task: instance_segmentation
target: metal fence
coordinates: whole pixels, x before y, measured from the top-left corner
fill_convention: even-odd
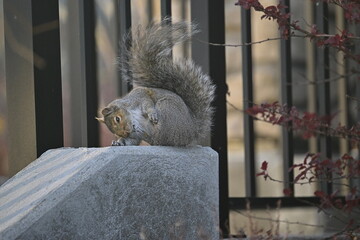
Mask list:
[[[4,26],[5,40],[4,49],[8,113],[10,173],[14,173],[48,149],[63,147],[62,85],[60,53],[59,0],[49,0],[26,1],[22,0],[3,0]],[[263,207],[267,204],[274,205],[277,200],[281,198],[283,207],[302,206],[302,200],[318,202],[316,197],[284,197],[264,198],[258,197],[255,176],[257,171],[255,161],[255,135],[253,118],[244,114],[245,172],[246,196],[242,198],[229,198],[228,187],[228,170],[226,102],[227,87],[226,74],[225,47],[204,44],[199,41],[192,41],[192,58],[207,71],[217,86],[215,105],[216,112],[210,146],[219,153],[220,185],[220,222],[222,231],[226,235],[229,230],[229,209],[243,208],[247,199],[251,201],[253,208]],[[76,130],[73,146],[99,147],[99,125],[94,119],[98,110],[98,81],[96,77],[95,24],[95,6],[93,0],[74,1],[74,7],[78,14],[78,21],[80,32],[73,32],[79,39],[82,51],[80,59],[83,63],[79,69],[79,78],[71,83],[71,88],[76,90],[71,97],[71,103],[74,107],[72,125]],[[191,19],[197,22],[202,31],[197,38],[210,43],[225,43],[225,20],[224,2],[216,0],[192,0],[190,4],[191,10]],[[329,51],[325,48],[314,48],[313,52],[315,69],[313,73],[316,81],[316,98],[318,113],[322,115],[331,115],[330,83],[324,80],[329,79],[330,74]],[[292,67],[291,40],[281,40],[281,102],[292,106]],[[251,107],[253,102],[253,84],[252,45],[242,46],[243,91],[244,109]],[[283,177],[285,184],[284,188],[295,189],[292,183],[293,175],[287,171],[294,161],[294,137],[291,131],[283,128],[282,133],[283,164],[284,168]],[[131,26],[131,0],[117,0],[119,39]],[[326,3],[320,2],[313,6],[315,19],[320,31],[328,32],[329,11]],[[251,14],[249,10],[239,9],[241,20],[242,42],[247,43],[252,42]],[[325,153],[327,157],[331,157],[331,139],[327,137],[320,137],[318,151]],[[170,0],[161,0],[161,17],[172,16]],[[128,87],[119,80],[119,94],[126,92]],[[331,194],[331,183],[321,187]],[[282,0],[283,4],[290,6],[290,0]]]

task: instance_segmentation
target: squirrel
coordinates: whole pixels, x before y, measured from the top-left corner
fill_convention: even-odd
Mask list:
[[[105,123],[108,128],[118,139],[112,142],[113,146],[139,145],[142,140],[152,145],[177,146],[188,146],[197,145],[210,132],[214,110],[211,104],[214,98],[215,87],[208,75],[204,74],[200,67],[196,66],[191,59],[172,59],[172,47],[179,43],[190,39],[193,34],[198,32],[196,25],[185,21],[168,24],[164,20],[159,23],[153,23],[147,28],[140,27],[130,31],[123,40],[122,49],[123,54],[118,59],[121,73],[124,80],[132,83],[134,87],[128,94],[121,98],[113,101],[100,112],[104,116],[96,120]],[[187,31],[190,26],[191,32]]]

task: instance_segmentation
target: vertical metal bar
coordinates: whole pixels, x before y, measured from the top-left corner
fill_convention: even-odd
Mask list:
[[[191,21],[197,23],[200,32],[196,34],[193,38],[191,42],[191,55],[192,59],[196,64],[200,66],[205,73],[210,74],[210,45],[201,42],[196,39],[199,39],[204,42],[210,42],[210,38],[209,33],[210,29],[209,24],[209,18],[208,14],[209,10],[209,3],[205,0],[201,0],[199,1],[190,1]],[[202,144],[205,145],[211,145],[210,133],[208,137]],[[213,126],[213,129],[217,127]],[[215,81],[215,79],[212,80]]]
[[[181,1],[181,18],[183,19],[187,19],[188,1],[190,0],[184,0],[186,1]]]
[[[351,81],[355,83],[355,95],[357,99],[360,99],[360,82],[358,78],[359,74],[355,74],[355,75],[351,77]],[[357,189],[360,189],[360,178],[354,178],[350,180],[350,183],[351,187],[357,187]],[[351,32],[355,34],[355,36],[359,36],[360,34],[360,28],[356,25],[358,24],[352,24],[351,27]],[[360,110],[359,112],[360,107],[360,103],[358,100],[357,102],[356,111],[356,115],[354,123],[356,123],[360,121]],[[358,68],[358,64],[353,62],[354,61],[350,61],[348,62],[352,64],[351,65],[349,64],[350,71],[359,69]],[[354,44],[353,54],[355,54],[360,55],[360,48],[359,44]],[[357,157],[359,160],[360,156],[359,152]],[[359,144],[357,145],[358,149],[360,149]]]
[[[340,124],[348,126],[348,114],[347,99],[346,95],[348,92],[348,88],[347,83],[349,80],[346,76],[346,69],[348,62],[344,60],[344,53],[340,51],[336,55],[337,67],[337,75],[344,76],[339,79],[338,86],[338,93],[339,105],[338,107],[340,111],[339,116]],[[341,29],[345,29],[345,21],[344,10],[338,6],[335,13],[336,15],[335,21],[335,25],[338,30],[339,35],[340,33]],[[340,154],[343,155],[349,151],[349,145],[348,140],[344,139],[339,139],[340,150]]]
[[[44,59],[44,66],[34,66],[35,97],[36,111],[37,156],[39,156],[48,149],[62,147],[63,145],[63,132],[62,109],[62,95],[61,72],[60,47],[59,12],[59,4],[57,0],[40,0],[36,1],[32,1],[32,14],[33,36],[33,52]]]
[[[170,25],[172,20],[171,19],[172,14],[171,9],[171,0],[161,0],[161,19],[164,21],[163,24]],[[168,41],[172,41],[172,37],[170,35]]]
[[[316,69],[315,64],[315,44],[314,42],[306,41],[306,76],[308,81],[310,82],[314,82],[315,80],[315,73]],[[312,113],[316,112],[316,86],[313,84],[308,84],[307,89],[308,98],[307,101],[307,111]],[[306,22],[311,23],[315,22],[314,21],[314,3],[311,1],[307,1],[303,4],[305,4],[305,11],[306,15],[305,16]],[[308,142],[309,150],[310,153],[316,153],[317,151],[317,140],[315,137],[311,137]]]
[[[207,71],[216,85],[216,98],[213,104],[215,110],[214,123],[211,138],[211,147],[219,153],[219,181],[220,191],[219,195],[220,217],[220,229],[225,237],[229,232],[229,217],[228,194],[228,170],[227,147],[226,112],[226,96],[227,92],[226,77],[225,50],[223,46],[210,46],[194,40],[192,43],[192,55],[195,62],[203,67],[203,70]],[[225,10],[223,1],[213,0],[195,0],[191,2],[191,12],[192,20],[198,23],[202,32],[195,37],[205,42],[218,43],[223,44],[225,41]]]
[[[244,114],[244,131],[245,153],[245,183],[246,197],[256,197],[256,188],[255,165],[255,154],[254,147],[255,143],[254,128],[253,118],[247,114]],[[251,45],[242,47],[242,63],[243,85],[244,109],[247,109],[253,106],[253,87],[252,64],[252,49]],[[241,8],[241,34],[243,43],[251,43],[251,11]]]
[[[172,15],[171,4],[171,0],[161,0],[161,19],[163,19],[168,18],[167,20],[166,23],[169,24],[171,23],[171,19],[170,21],[169,17],[173,16]]]
[[[338,98],[339,120],[340,124],[345,126],[349,126],[349,112],[347,100],[347,94],[349,94],[348,83],[350,79],[346,75],[346,70],[349,63],[345,58],[345,54],[339,50],[336,54],[336,63],[337,61],[336,69],[336,73],[341,76],[338,82],[337,89]],[[341,29],[346,29],[346,24],[345,20],[344,9],[337,7],[335,11],[335,25],[337,30],[340,35],[341,33]],[[349,152],[350,148],[350,145],[347,139],[343,138],[339,138],[339,152],[340,156],[341,156]],[[351,179],[348,181],[347,179],[338,180],[343,184],[351,184]],[[347,194],[343,191],[348,187],[342,186],[342,190],[343,190],[342,194]]]
[[[16,0],[3,0],[4,20],[4,32],[5,36],[4,49],[7,107],[8,111],[9,155],[9,176],[14,175],[37,157],[36,142],[36,127],[34,76],[34,70],[33,66],[34,60],[33,56],[32,31],[32,19],[31,8],[32,6],[30,1]]]
[[[8,139],[7,128],[3,127],[0,131],[0,145],[2,146],[0,152],[1,157],[0,160],[0,187],[6,180],[5,176],[9,175],[8,174],[8,149],[7,145],[8,143]],[[4,86],[6,89],[5,80],[5,76],[4,41],[5,41],[4,34],[4,20],[3,1],[0,1],[0,49],[2,49],[2,54],[0,54],[0,86]],[[0,99],[0,113],[2,116],[2,121],[6,123],[1,125],[6,126],[7,119],[7,115],[4,113],[7,113],[6,98],[6,94],[1,94]],[[4,89],[1,89],[2,93],[4,92]]]
[[[228,193],[228,157],[227,152],[228,148],[227,143],[227,112],[226,97],[228,90],[226,83],[226,70],[225,47],[211,46],[209,48],[209,64],[210,70],[209,72],[211,77],[215,82],[217,87],[216,92],[216,98],[213,104],[216,110],[214,120],[214,126],[211,137],[211,147],[217,151],[220,157],[219,162],[219,171],[220,175],[219,179],[220,189],[220,227],[225,237],[229,232],[229,222]],[[209,42],[216,43],[225,44],[225,10],[223,1],[213,0],[209,0],[209,10],[208,14],[209,20]]]
[[[118,12],[117,10],[118,16],[118,21],[119,25],[118,29],[119,29],[118,37],[120,41],[121,42],[124,37],[128,34],[131,28],[131,0],[118,0],[117,2]],[[119,96],[123,96],[130,91],[132,87],[131,84],[123,80],[120,75],[119,80]],[[121,53],[121,46],[118,51],[120,55]]]
[[[317,65],[316,74],[317,87],[318,101],[318,113],[322,116],[330,116],[331,112],[330,107],[330,83],[323,80],[329,79],[330,74],[329,69],[329,48],[316,48],[316,67]],[[327,3],[323,2],[317,2],[315,8],[315,19],[318,29],[322,33],[328,33],[328,7]],[[331,150],[331,138],[328,136],[319,136],[319,149],[321,153],[323,158],[331,158],[332,153]],[[323,191],[330,193],[332,192],[332,187],[331,183],[325,182],[321,186]],[[329,176],[323,176],[326,177],[331,177]]]
[[[282,104],[286,104],[290,108],[292,105],[292,70],[291,47],[291,42],[290,38],[286,39],[281,39],[280,47],[281,51],[281,100]],[[290,125],[289,128],[282,127],[282,144],[283,164],[283,168],[284,188],[291,189],[293,193],[294,185],[292,184],[294,175],[293,172],[288,172],[289,168],[293,165],[294,159],[293,133]],[[281,10],[287,13],[290,11],[290,0],[280,0],[281,4],[288,7]]]
[[[189,0],[184,0],[186,1],[181,1],[181,19],[186,20],[188,16],[187,17],[188,13],[188,8]],[[189,57],[189,47],[190,47],[188,43],[184,44],[183,43],[182,49],[182,53],[183,57]]]
[[[86,87],[86,110],[87,132],[87,147],[95,147],[99,146],[99,127],[98,123],[95,119],[95,116],[97,116],[98,105],[97,80],[97,69],[96,52],[95,29],[95,5],[94,0],[84,0],[84,16],[84,36],[85,58],[84,57],[85,65]]]
[[[87,130],[86,107],[87,109],[86,100],[86,83],[85,66],[84,40],[84,28],[83,5],[83,0],[79,1],[64,1],[63,3],[67,10],[66,22],[61,26],[61,30],[64,34],[62,35],[63,39],[62,45],[63,49],[63,54],[64,68],[69,70],[63,72],[64,76],[64,81],[68,82],[70,99],[68,108],[70,109],[70,135],[70,144],[74,147],[80,147],[87,146]]]
[[[5,18],[5,61],[7,89],[8,117],[9,121],[10,161],[10,175],[14,174],[48,149],[55,148],[63,146],[62,96],[61,87],[60,42],[59,27],[59,8],[57,0],[21,1],[5,0],[3,3]]]
[[[124,37],[128,32],[131,28],[131,0],[118,0],[117,3],[118,8],[119,24],[119,37],[120,39]]]
[[[94,119],[97,114],[98,106],[97,83],[97,70],[95,38],[95,21],[94,0],[81,0],[79,1],[67,1],[68,14],[67,25],[65,28],[66,36],[66,45],[69,58],[67,63],[69,70],[69,80],[71,100],[70,99],[71,119],[71,144],[76,147],[85,146],[98,146],[99,142],[98,122]]]
[[[198,32],[191,43],[191,54],[192,58],[197,64],[201,66],[204,72],[209,73],[210,69],[209,62],[210,55],[209,46],[198,41],[195,39],[201,39],[202,41],[209,42],[209,18],[208,14],[209,10],[208,2],[205,0],[195,1],[197,0],[193,0],[190,2],[191,18],[192,22],[196,22],[198,24],[198,28],[201,30],[199,34]]]
[[[148,14],[147,18],[148,22],[152,22],[153,18],[153,11],[154,13],[153,6],[153,0],[147,0],[147,16]]]

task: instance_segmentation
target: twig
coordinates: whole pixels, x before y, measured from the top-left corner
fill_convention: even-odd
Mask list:
[[[355,143],[356,142],[360,142],[360,136],[356,134],[352,134],[351,132],[341,132],[342,129],[337,129],[330,126],[329,124],[319,123],[318,127],[319,129],[312,129],[312,133],[320,135],[329,136],[345,139],[346,139]],[[269,120],[265,117],[261,118],[255,117],[257,116],[252,116],[254,120],[258,120],[275,125],[274,124],[284,127],[288,128],[290,130],[297,131],[301,131],[308,130],[306,126],[297,126],[297,129],[293,126],[289,125],[286,124],[286,122],[280,123],[273,123],[275,122]],[[247,112],[242,109],[238,108],[234,105],[230,103],[227,101],[228,104],[236,110],[242,112],[242,113]],[[286,113],[280,112],[274,109],[273,113],[279,114],[281,116],[287,116]],[[298,117],[292,116],[293,119],[297,120],[302,121],[302,119]],[[318,130],[321,128],[325,130]],[[245,100],[243,101],[247,101],[249,100]]]
[[[288,224],[295,225],[301,225],[311,227],[323,228],[325,227],[324,225],[320,225],[312,224],[296,221],[291,221],[279,219],[268,218],[266,217],[261,217],[255,216],[251,214],[243,213],[243,212],[239,210],[234,210],[238,213],[244,216],[252,219],[263,220],[267,220],[272,222],[276,222]]]
[[[319,205],[313,203],[306,200],[299,199],[295,199],[298,201],[309,205],[310,206],[317,208],[318,210],[322,212],[329,218],[335,219],[336,220],[341,223],[345,224],[349,223],[343,220],[339,217],[336,215],[330,213],[323,207]],[[334,209],[336,208],[331,208]]]
[[[335,82],[341,79],[343,79],[352,75],[353,74],[348,74],[350,75],[340,75],[336,77],[326,79],[322,80],[312,81],[308,80],[304,81],[300,81],[289,83],[287,83],[288,86],[303,85],[315,85],[327,83]]]
[[[283,38],[279,37],[275,37],[273,38],[269,38],[258,41],[251,42],[238,44],[230,44],[212,43],[201,40],[197,38],[195,39],[198,41],[202,43],[207,44],[214,46],[231,47],[240,47],[249,46],[251,45],[263,43],[269,41],[281,40]]]
[[[345,95],[347,99],[348,98],[351,100],[358,102],[360,102],[360,100],[358,98],[351,96],[347,94]]]
[[[343,177],[340,177],[336,178],[332,178],[331,180],[324,178],[318,178],[318,180],[316,181],[307,181],[301,182],[289,181],[286,183],[293,184],[297,184],[301,186],[303,185],[320,183],[327,182],[334,184],[332,185],[347,187],[347,188],[351,188],[351,185],[344,183],[338,183],[333,181],[336,180],[342,180],[345,178]],[[273,178],[268,174],[265,176],[270,180],[274,182],[280,183],[284,183],[285,181]],[[359,177],[353,177],[350,179],[359,179]],[[313,176],[315,174],[311,172],[310,172]],[[360,193],[360,190],[358,190],[356,191]]]

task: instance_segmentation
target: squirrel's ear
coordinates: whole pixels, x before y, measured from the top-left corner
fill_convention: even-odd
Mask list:
[[[105,117],[113,112],[114,112],[115,108],[114,110],[114,106],[110,106],[112,107],[107,107],[102,110],[101,112],[104,117]]]
[[[95,119],[102,123],[106,123],[105,122],[104,118],[101,118],[95,117]]]

